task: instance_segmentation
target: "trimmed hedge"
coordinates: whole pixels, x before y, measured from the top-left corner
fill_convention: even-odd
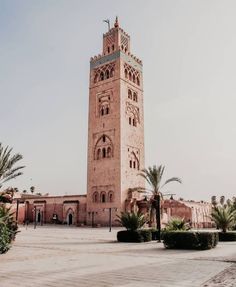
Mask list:
[[[132,231],[128,230],[120,231],[117,233],[117,240],[120,242],[133,242],[137,243],[151,241],[152,235],[151,236],[151,231],[147,229],[144,229],[140,230]]]
[[[205,250],[213,248],[217,245],[219,238],[218,233],[216,232],[203,232],[181,231],[171,231],[169,232],[165,232],[163,235],[163,241],[165,248],[172,249],[188,249]]]
[[[154,228],[149,229],[151,232],[152,236],[152,240],[155,241],[159,240],[158,235],[158,230]],[[163,228],[161,231],[160,237],[161,235],[161,241],[163,239],[163,235],[165,231]]]
[[[219,241],[236,241],[236,232],[230,232],[222,233],[224,232],[219,232]]]
[[[152,240],[152,234],[151,230],[147,229],[142,229],[138,231],[140,232],[140,233],[143,238],[144,243],[145,242],[148,242]]]

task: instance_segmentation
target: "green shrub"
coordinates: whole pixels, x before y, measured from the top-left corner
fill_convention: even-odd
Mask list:
[[[213,248],[217,245],[218,241],[218,237],[217,233],[211,232],[201,232],[179,231],[169,231],[171,232],[166,231],[163,235],[163,242],[165,247],[171,249],[197,249],[204,250]]]
[[[217,227],[221,229],[224,233],[228,230],[232,228],[235,224],[236,212],[236,210],[232,209],[232,207],[230,206],[216,206],[212,211],[211,217],[212,219],[215,223]]]
[[[144,242],[144,239],[140,232],[141,231],[125,230],[123,231],[119,231],[117,234],[117,240],[120,242]]]
[[[139,230],[140,233],[143,238],[143,241],[146,242],[151,241],[152,239],[152,233],[150,229],[143,229]]]
[[[236,241],[236,232],[230,232],[222,233],[224,232],[219,232],[219,241]]]
[[[219,236],[217,232],[212,233],[206,232],[201,232],[197,233],[197,234],[199,242],[199,246],[198,249],[205,250],[213,248],[217,245],[219,240]]]
[[[11,234],[7,226],[5,225],[1,225],[0,228],[0,254],[7,252],[10,248],[11,238]]]
[[[155,240],[158,240],[158,230],[154,228],[153,228],[151,229],[150,229],[153,242]]]
[[[120,224],[128,230],[134,231],[140,228],[146,223],[146,219],[144,215],[140,213],[130,212],[121,212],[121,214],[119,217],[117,214],[118,219],[117,220]]]
[[[186,231],[190,229],[190,227],[188,223],[187,224],[183,218],[176,217],[172,217],[168,222],[165,227],[165,230],[170,231],[179,231],[177,230],[182,231],[180,230],[185,231]]]
[[[4,253],[9,250],[11,242],[15,239],[15,236],[17,232],[17,225],[14,218],[14,213],[10,211],[12,210],[4,205],[0,205],[0,254],[3,253]]]
[[[153,242],[154,241],[159,240],[158,235],[158,230],[154,228],[152,228],[150,229],[151,233]],[[165,231],[165,229],[162,229],[161,232],[161,239],[163,239],[163,235]]]

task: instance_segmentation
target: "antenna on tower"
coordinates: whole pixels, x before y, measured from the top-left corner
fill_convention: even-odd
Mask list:
[[[110,29],[110,20],[109,19],[105,19],[105,20],[102,21],[106,23],[107,23],[108,27],[108,32]]]

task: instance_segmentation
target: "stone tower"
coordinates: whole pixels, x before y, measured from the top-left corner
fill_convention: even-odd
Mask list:
[[[87,224],[91,223],[104,225],[108,225],[108,208],[113,208],[112,218],[113,224],[116,217],[116,213],[127,210],[127,205],[128,189],[134,187],[140,186],[144,187],[144,181],[142,177],[138,175],[140,169],[144,168],[144,125],[143,102],[143,87],[142,62],[130,53],[130,36],[119,27],[117,17],[113,28],[103,35],[103,49],[102,54],[91,58],[90,63],[89,115],[88,132],[88,159],[87,182]]]

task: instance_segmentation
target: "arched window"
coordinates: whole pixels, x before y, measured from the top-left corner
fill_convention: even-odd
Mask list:
[[[131,99],[132,99],[132,93],[130,89],[128,91],[128,98]]]
[[[136,163],[137,162],[133,161],[133,166],[134,170],[136,167]]]
[[[106,149],[104,147],[102,150],[102,157],[105,158],[106,158]]]
[[[126,68],[124,72],[125,74],[125,78],[128,78],[128,72]]]
[[[101,202],[104,203],[106,202],[106,195],[103,191],[101,194]]]
[[[109,70],[106,70],[105,74],[105,78],[108,79],[109,79],[110,75]]]
[[[102,71],[100,74],[100,80],[103,81],[104,79],[104,73]]]
[[[103,134],[98,139],[95,145],[94,152],[94,160],[98,159],[98,153],[99,155],[99,159],[102,159],[100,160],[110,157],[110,158],[113,157],[113,144],[111,139],[107,135]],[[98,152],[99,148],[101,150]]]
[[[98,202],[98,193],[96,192],[94,192],[93,197],[93,202]]]
[[[133,76],[133,82],[135,83],[136,82],[136,78],[134,74]]]
[[[112,45],[112,51],[116,50],[115,49],[115,47],[113,43]]]
[[[97,159],[98,161],[101,157],[101,149],[98,149],[97,152]]]
[[[130,168],[132,168],[132,160],[130,160]]]
[[[131,82],[132,79],[132,75],[130,71],[129,73],[129,79]]]
[[[138,76],[137,78],[137,83],[138,87],[140,85],[140,81]]]
[[[111,202],[113,202],[114,198],[113,193],[112,191],[109,191],[108,197],[108,201]]]
[[[122,44],[121,47],[122,51],[124,48],[124,46]]]
[[[135,118],[134,120],[133,118],[133,126],[135,126],[136,128],[137,124]]]
[[[104,114],[104,107],[102,105],[101,112],[101,116],[105,115]]]
[[[107,150],[107,157],[110,158],[111,156],[111,147],[108,147]]]
[[[110,49],[109,45],[107,49],[108,53],[110,53]]]
[[[137,93],[134,92],[133,96],[133,100],[137,102],[138,101],[137,97]]]
[[[130,116],[129,118],[129,124],[131,125],[132,124],[132,120]]]
[[[113,77],[114,75],[114,71],[113,67],[110,71],[110,77]]]
[[[127,47],[125,47],[125,54],[127,51]]]
[[[106,114],[109,114],[109,107],[106,107]]]

